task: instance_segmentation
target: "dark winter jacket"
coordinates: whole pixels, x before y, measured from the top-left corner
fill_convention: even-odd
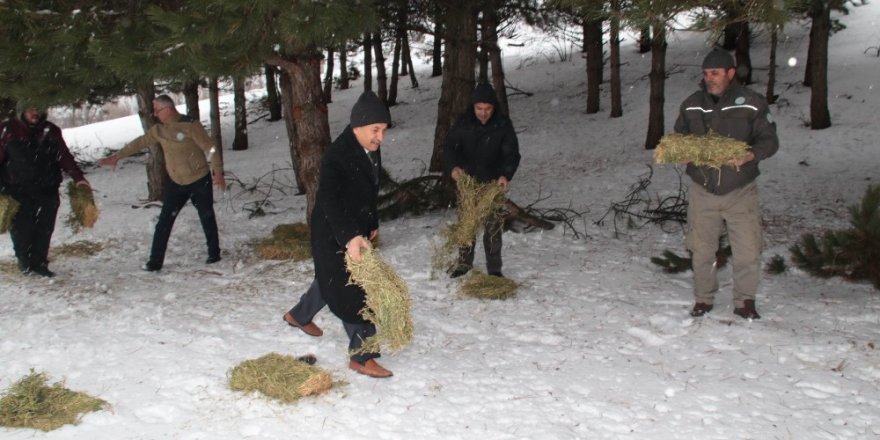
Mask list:
[[[77,165],[62,136],[61,129],[43,118],[38,123],[32,126],[20,119],[12,119],[0,124],[0,191],[28,192],[33,191],[57,191],[63,179],[62,170],[72,177],[77,182],[85,180],[83,173]]]
[[[364,306],[364,291],[358,286],[348,285],[349,275],[345,269],[344,256],[346,243],[358,235],[368,237],[372,231],[378,228],[378,186],[373,165],[366,151],[357,141],[351,128],[347,127],[328,148],[321,161],[319,181],[315,204],[311,219],[311,242],[316,275],[322,296],[333,313],[347,323],[364,323],[358,313]]]
[[[512,122],[508,117],[497,111],[497,105],[490,119],[483,125],[476,116],[472,105],[466,112],[460,115],[448,133],[444,151],[447,174],[455,167],[459,167],[481,182],[493,181],[504,175],[510,182],[517,170],[520,160],[518,141]]]
[[[755,180],[760,173],[758,166],[759,162],[772,156],[778,149],[779,144],[776,132],[776,126],[763,96],[733,81],[727,91],[716,101],[703,87],[683,101],[680,112],[674,128],[675,132],[684,134],[705,135],[710,131],[746,142],[750,147],[755,159],[744,164],[738,169],[732,166],[723,166],[720,171],[705,166],[699,167],[688,163],[686,171],[691,178],[711,193],[721,195],[742,187]]]

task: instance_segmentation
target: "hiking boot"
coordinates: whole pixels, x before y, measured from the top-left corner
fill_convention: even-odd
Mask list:
[[[152,262],[148,261],[141,267],[143,271],[151,272],[155,272],[160,271],[162,266]]]
[[[215,255],[217,256],[210,256],[206,259],[205,263],[208,264],[212,264],[221,261],[221,259],[222,259],[220,255]]]
[[[497,271],[493,272],[489,272],[488,274],[491,276],[502,278],[504,278],[504,276],[501,271]]]
[[[448,273],[451,278],[457,278],[464,275],[470,271],[472,267],[462,265],[451,267]]]
[[[354,360],[350,360],[349,368],[359,373],[375,378],[385,378],[390,377],[394,374],[383,367],[374,360],[370,359],[362,364]]]
[[[755,307],[755,300],[745,300],[742,308],[734,308],[734,314],[746,319],[752,320],[757,319],[761,319],[761,317],[758,313]]]
[[[323,331],[315,324],[312,321],[304,325],[299,323],[288,311],[283,317],[284,321],[290,326],[298,328],[308,335],[315,337],[319,337],[323,335]]]
[[[696,302],[693,308],[690,312],[690,316],[695,317],[701,317],[713,309],[713,305],[699,302]]]
[[[33,274],[49,278],[56,276],[54,272],[48,269],[48,267],[44,265],[40,265],[42,266],[31,267],[27,273]]]

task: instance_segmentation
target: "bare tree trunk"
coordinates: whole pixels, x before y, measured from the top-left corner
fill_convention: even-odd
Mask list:
[[[402,38],[398,29],[398,34],[395,39],[392,64],[392,74],[387,104],[389,107],[396,105],[397,94],[399,74],[400,57],[401,53]]]
[[[232,149],[236,151],[248,149],[247,118],[247,110],[245,92],[245,78],[237,76],[233,78],[234,104],[234,137],[232,145]]]
[[[766,99],[769,105],[776,102],[775,88],[776,72],[777,47],[778,45],[778,27],[771,25],[770,43],[769,64],[766,92]]]
[[[483,26],[482,45],[491,63],[492,81],[499,103],[499,111],[506,115],[510,115],[510,110],[506,92],[505,77],[501,52],[498,41],[497,29],[499,22],[495,6],[490,4],[483,11]]]
[[[584,23],[584,44],[587,55],[586,69],[587,71],[587,95],[586,114],[598,113],[600,105],[600,86],[601,82],[603,58],[602,49],[602,20],[591,20]]]
[[[302,174],[300,170],[301,162],[296,144],[297,135],[296,128],[292,117],[288,116],[289,111],[293,108],[293,91],[287,70],[281,70],[279,76],[280,80],[282,105],[284,109],[284,118],[288,137],[289,151],[291,159],[291,163],[294,171],[297,188],[297,195],[301,195],[306,194],[306,186],[302,179]]]
[[[209,115],[211,135],[216,150],[215,154],[219,154],[222,160],[223,145],[222,138],[222,128],[220,122],[219,97],[219,81],[217,77],[210,77],[208,82],[209,98]]]
[[[347,44],[342,44],[339,55],[340,67],[340,71],[339,90],[345,90],[350,87],[349,80],[349,75],[347,57]]]
[[[307,200],[307,221],[310,222],[317,191],[321,157],[330,141],[330,134],[327,105],[323,100],[320,71],[321,60],[319,56],[311,55],[304,55],[298,58],[286,58],[279,63],[280,67],[288,72],[292,97],[289,111],[284,115],[292,119],[296,136],[295,144],[296,154],[290,154],[300,162],[299,170],[305,189]]]
[[[0,122],[4,121],[11,118],[15,117],[17,102],[15,99],[4,97],[0,98]]]
[[[377,95],[383,102],[387,104],[388,98],[388,84],[387,71],[385,67],[385,58],[383,53],[382,40],[381,34],[378,32],[373,35],[373,44],[375,55],[375,62],[377,73]]]
[[[403,35],[403,51],[404,65],[408,66],[409,74],[411,81],[412,88],[418,88],[419,86],[410,52],[410,45],[408,36],[408,32],[405,31]]]
[[[443,7],[440,4],[440,2],[435,2],[434,21],[434,29],[432,55],[432,72],[431,77],[435,77],[443,75],[443,51],[444,19]]]
[[[372,54],[373,50],[372,43],[372,34],[368,32],[364,34],[363,48],[364,52],[364,62],[363,83],[364,91],[372,91]]]
[[[276,121],[282,119],[282,107],[276,77],[278,71],[276,67],[266,64],[264,66],[264,72],[267,94],[267,102],[270,115],[268,121]]]
[[[488,83],[488,64],[489,66],[488,50],[486,46],[486,16],[484,14],[478,24],[479,28],[479,43],[476,55],[478,64],[477,83]],[[492,0],[485,3],[488,6],[483,10],[491,9],[495,9]]]
[[[638,43],[638,52],[643,54],[651,51],[652,46],[651,35],[651,28],[648,26],[646,26],[641,29],[639,38]]]
[[[611,107],[610,118],[622,117],[622,89],[620,73],[620,40],[619,36],[620,26],[620,0],[611,0],[611,9],[609,39],[610,61],[610,83]]]
[[[323,91],[324,101],[328,104],[332,102],[333,71],[334,67],[334,51],[333,47],[329,47],[327,50],[326,64],[325,69],[325,75],[323,87]]]
[[[200,121],[199,94],[198,90],[199,86],[199,82],[197,78],[189,81],[186,81],[183,87],[183,93],[187,110],[187,114],[196,121]]]
[[[830,113],[828,107],[828,83],[827,79],[828,63],[828,46],[831,29],[830,6],[823,1],[813,0],[811,34],[811,62],[809,68],[811,72],[810,128],[815,130],[831,127]],[[814,34],[812,29],[817,29]]]
[[[438,104],[438,115],[434,138],[434,147],[430,164],[430,171],[437,172],[444,171],[443,154],[446,137],[456,115],[466,109],[469,104],[470,95],[474,87],[474,70],[476,62],[477,18],[477,12],[472,1],[465,0],[447,1],[446,29],[456,29],[456,32],[449,34],[446,39],[445,71],[441,86],[441,94]]]
[[[753,83],[752,72],[752,65],[750,55],[750,30],[749,23],[744,22],[739,24],[739,33],[737,38],[735,54],[737,69],[737,74],[739,81],[743,84],[749,85]]]
[[[149,154],[147,158],[146,165],[148,196],[148,201],[160,201],[166,184],[170,179],[167,172],[163,151],[159,144],[155,144],[148,147]],[[152,114],[152,102],[155,97],[155,85],[151,82],[137,88],[136,97],[139,109],[138,113],[144,132],[148,131],[155,123]]]
[[[811,24],[808,46],[807,58],[805,64],[805,68],[803,85],[807,87],[811,87],[813,78],[812,71],[814,60],[814,46],[819,37],[816,34],[819,30],[815,24]]]
[[[664,133],[665,75],[665,66],[666,46],[665,35],[666,33],[664,24],[652,27],[653,35],[651,47],[652,56],[650,78],[650,104],[648,128],[645,144],[645,148],[649,150],[655,149]]]

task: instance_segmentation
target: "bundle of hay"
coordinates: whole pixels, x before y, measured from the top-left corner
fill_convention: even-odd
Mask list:
[[[474,271],[461,286],[461,293],[467,296],[485,299],[507,299],[514,296],[518,287],[517,283],[507,278],[488,275],[478,271]]]
[[[402,278],[370,247],[363,247],[361,251],[361,262],[354,262],[348,254],[345,255],[346,267],[350,275],[350,283],[360,286],[366,293],[364,308],[359,312],[362,317],[376,325],[376,334],[366,340],[358,352],[379,352],[381,348],[386,347],[393,353],[399,351],[411,342],[413,335],[413,325],[411,315],[411,301],[408,287]]]
[[[499,221],[502,214],[502,209],[506,200],[504,189],[494,181],[482,184],[470,175],[462,174],[457,181],[458,222],[447,227],[441,233],[443,240],[439,248],[435,250],[433,261],[433,268],[442,270],[449,268],[456,260],[458,250],[463,247],[468,247],[473,245],[478,232],[483,225],[493,217]]]
[[[332,388],[334,384],[331,376],[327,371],[312,365],[306,360],[301,360],[289,355],[283,355],[273,352],[256,359],[248,360],[242,362],[231,370],[229,376],[229,385],[232,390],[248,392],[257,391],[269,397],[285,403],[291,403],[305,396],[322,394]]]
[[[20,205],[15,199],[7,195],[0,194],[0,235],[7,232],[11,229],[12,222],[19,209]]]
[[[78,185],[73,182],[69,182],[67,190],[71,207],[70,213],[65,223],[76,233],[80,231],[81,227],[92,228],[98,219],[99,211],[95,204],[92,189],[88,186],[84,186]]]
[[[107,404],[102,400],[83,393],[69,390],[60,383],[56,383],[51,386],[47,385],[48,379],[45,373],[32,373],[11,386],[7,392],[0,400],[0,426],[22,428],[32,428],[47,431],[56,429],[66,424],[77,424],[83,413],[102,410]]]
[[[259,256],[264,259],[277,260],[285,260],[302,261],[311,258],[310,231],[308,225],[301,223],[294,224],[282,224],[278,225],[273,229],[271,237],[262,240],[255,245],[256,250]]]
[[[672,134],[663,136],[654,153],[655,160],[657,164],[674,163],[692,163],[698,166],[706,166],[717,169],[729,164],[730,161],[743,159],[749,151],[749,146],[744,142],[710,131],[706,136],[696,135]]]

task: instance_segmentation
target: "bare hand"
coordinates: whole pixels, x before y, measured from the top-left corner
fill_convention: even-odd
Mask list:
[[[361,263],[361,248],[371,248],[368,240],[362,236],[356,236],[349,241],[346,245],[346,251],[353,261],[357,263]]]
[[[220,174],[214,174],[213,179],[213,183],[216,187],[222,191],[226,191],[226,186],[225,179],[224,175],[222,173]]]
[[[84,179],[76,183],[76,186],[80,186],[85,187],[91,189],[91,185],[90,184],[87,180]]]
[[[98,160],[97,163],[100,166],[112,166],[113,170],[115,170],[118,162],[119,160],[117,156],[113,155],[106,157]]]
[[[464,172],[462,168],[458,167],[454,167],[451,172],[451,178],[456,181],[457,181]]]
[[[504,176],[502,176],[497,179],[497,183],[502,187],[505,192],[508,190],[509,182],[507,178]]]
[[[750,151],[748,151],[745,156],[741,159],[737,159],[729,161],[730,164],[738,168],[739,167],[746,163],[755,159],[755,154]]]
[[[369,236],[369,240],[374,247],[378,241],[379,235],[379,231],[380,230],[376,229],[372,231],[371,231]]]

